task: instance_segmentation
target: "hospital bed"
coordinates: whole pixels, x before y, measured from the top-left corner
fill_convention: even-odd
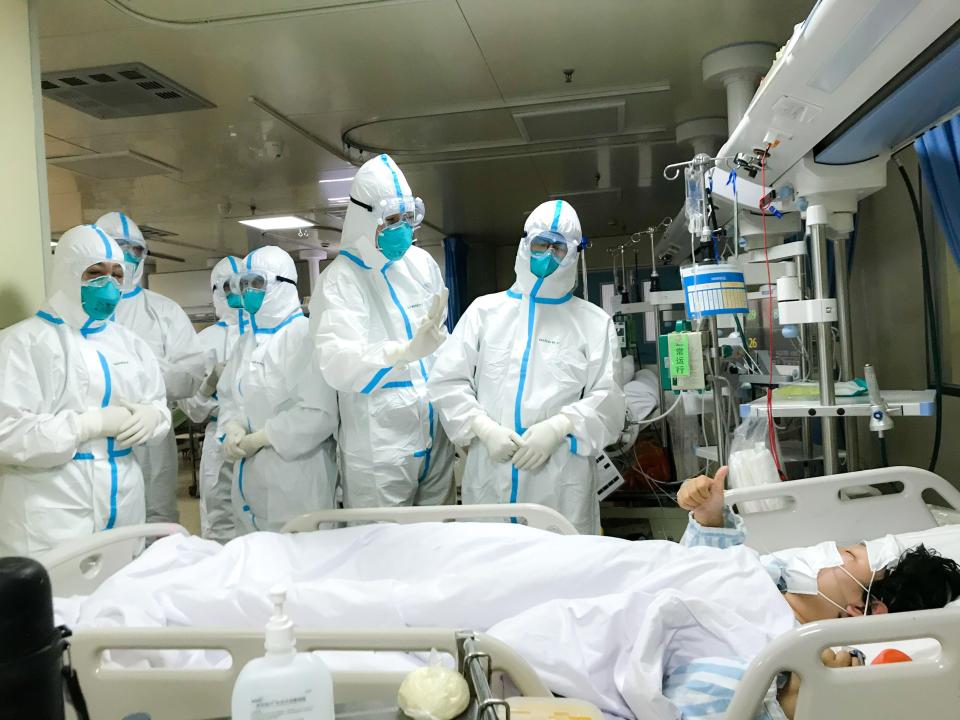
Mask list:
[[[958,704],[956,675],[960,670],[960,607],[940,610],[812,623],[777,638],[752,663],[736,691],[728,715],[732,720],[750,719],[779,671],[797,671],[803,680],[796,720],[842,716],[846,718],[954,718]],[[72,659],[89,702],[92,717],[120,717],[148,708],[152,720],[205,718],[223,716],[237,672],[248,659],[262,655],[262,634],[256,632],[192,629],[84,629],[78,629],[72,640]],[[754,500],[783,499],[783,509],[743,513],[750,545],[763,552],[834,539],[843,544],[894,533],[931,529],[937,525],[934,504],[960,510],[960,493],[942,478],[917,468],[889,468],[729,491],[727,498],[735,508]],[[103,533],[42,558],[51,573],[55,595],[88,593],[134,556],[144,539],[184,531],[178,526],[152,525]],[[405,508],[371,511],[335,511],[315,513],[289,523],[288,530],[311,530],[327,522],[409,522],[518,517],[532,526],[567,533],[572,531],[544,508],[517,505],[476,508]],[[428,650],[434,646],[463,661],[462,637],[452,630],[412,629],[400,631],[330,632],[300,631],[300,649]],[[826,647],[892,641],[931,637],[941,644],[939,659],[905,664],[831,670],[819,663],[820,651]],[[228,650],[234,660],[231,668],[216,670],[144,670],[106,669],[100,663],[105,649],[156,649],[160,648]],[[507,646],[481,634],[473,640],[489,657],[490,668],[502,687],[512,684],[523,695],[547,695],[547,690],[528,664]],[[335,675],[337,697],[347,701],[375,697],[386,699],[394,694],[401,678],[350,673]]]
[[[794,720],[819,720],[836,717],[880,720],[907,718],[930,720],[960,717],[960,683],[960,607],[810,623],[777,638],[754,659],[739,685],[726,715],[732,720],[751,719],[778,672],[791,671],[801,675],[800,696]],[[726,493],[727,502],[735,508],[751,500],[787,499],[783,509],[743,514],[749,544],[763,553],[833,539],[843,546],[890,534],[927,530],[936,526],[937,508],[944,506],[960,511],[960,492],[941,477],[918,468],[893,467],[736,490]],[[930,638],[940,643],[939,657],[898,664],[836,669],[826,668],[819,659],[824,648],[879,643],[890,645],[919,638]]]
[[[153,720],[204,720],[228,716],[233,685],[240,670],[250,660],[263,656],[262,631],[194,628],[80,628],[70,638],[70,660],[77,673],[91,718],[149,718]],[[298,651],[349,652],[439,652],[450,657],[468,680],[471,693],[470,717],[508,718],[511,710],[520,718],[533,707],[511,697],[512,707],[503,698],[513,694],[525,699],[553,697],[531,666],[505,643],[484,634],[437,628],[320,631],[297,628]],[[146,542],[175,534],[189,534],[180,525],[159,523],[122,528],[94,535],[56,549],[39,558],[50,573],[54,596],[88,595],[140,553]],[[511,506],[495,505],[356,509],[313,512],[289,522],[283,532],[306,532],[336,524],[372,522],[408,523],[477,520],[513,520],[531,527],[566,535],[576,535],[575,527],[556,511],[539,505],[519,504]],[[359,718],[394,718],[397,691],[406,673],[385,671],[333,672],[338,716],[349,715]],[[106,651],[205,650],[229,654],[229,668],[155,669],[112,667],[102,662]],[[573,702],[566,705],[566,713],[593,720],[601,717],[591,705]]]

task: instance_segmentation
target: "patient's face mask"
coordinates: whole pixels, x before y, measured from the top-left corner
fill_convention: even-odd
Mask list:
[[[772,553],[771,557],[775,558],[781,568],[781,577],[786,587],[786,592],[811,595],[818,595],[818,577],[820,570],[844,565],[835,541],[828,541],[813,546],[788,549]]]

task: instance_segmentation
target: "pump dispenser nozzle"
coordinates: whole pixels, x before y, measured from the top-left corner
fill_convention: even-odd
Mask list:
[[[273,614],[266,626],[265,637],[265,648],[268,654],[285,654],[295,652],[296,642],[293,630],[293,623],[285,613],[284,607],[287,596],[286,587],[277,584],[270,589],[270,598],[274,608]]]

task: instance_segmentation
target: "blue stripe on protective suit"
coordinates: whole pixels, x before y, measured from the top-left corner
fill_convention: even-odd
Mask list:
[[[136,288],[122,295],[122,299],[128,299],[136,296],[142,292],[142,286],[137,286]]]
[[[107,437],[107,459],[110,469],[111,485],[109,503],[109,514],[107,522],[103,529],[108,530],[115,526],[117,514],[117,500],[119,480],[119,469],[115,459],[131,455],[132,449],[116,450],[114,437]],[[108,363],[105,357],[101,352],[97,352],[104,378],[104,392],[101,402],[101,407],[105,408],[109,405],[112,394],[112,381]],[[77,452],[73,459],[83,461],[96,459],[93,453],[81,453]]]
[[[522,437],[525,431],[522,420],[522,402],[532,344],[535,321],[535,314],[537,295],[545,279],[539,278],[532,289],[529,300],[528,323],[528,335],[521,363],[517,394],[515,402],[515,432]],[[514,464],[511,474],[511,484],[510,503],[517,503],[519,484],[519,471]],[[517,518],[511,518],[511,522],[517,523]]]
[[[304,317],[302,310],[295,310],[292,314],[275,326],[271,328],[259,327],[254,324],[254,316],[251,316],[251,324],[253,325],[255,334],[274,334],[287,325],[298,318]]]
[[[412,326],[408,317],[390,280],[387,276],[387,272],[394,262],[390,261],[385,264],[380,271],[386,283],[391,299],[398,310],[403,321],[407,339],[412,341],[413,335]],[[429,433],[430,445],[423,450],[421,456],[414,452],[414,457],[425,457],[424,466],[417,482],[422,482],[429,472],[433,442],[435,437],[435,428],[434,409],[432,403],[428,403],[428,413]],[[421,358],[418,362],[421,376],[426,384],[428,380],[428,374]],[[375,378],[379,383],[379,378]]]
[[[35,315],[50,323],[55,325],[59,325],[64,324],[64,320],[58,317],[56,317],[44,311],[37,311]]]
[[[368,265],[361,259],[352,253],[345,250],[341,250],[340,253],[341,256],[345,257],[360,267],[367,270],[373,269]]]
[[[129,230],[129,226],[127,218],[123,212],[118,212],[121,221],[122,231],[123,237],[127,239],[130,237]]]
[[[402,190],[397,173],[392,166],[388,157],[386,154],[381,154],[381,159],[391,173],[397,198],[400,200],[400,211],[405,213],[405,203]]]
[[[560,219],[563,201],[559,199],[556,202],[555,210],[553,218],[551,225],[551,231],[557,231]]]
[[[368,394],[372,392],[383,378],[393,367],[385,367],[378,371],[366,386],[361,390],[361,394]]]
[[[250,513],[251,521],[255,530],[259,530],[256,520],[256,517],[245,497],[244,490],[244,473],[246,458],[242,458],[237,466],[238,484],[238,489],[242,502],[242,508],[243,512]]]
[[[105,253],[106,258],[109,260],[113,259],[112,247],[107,237],[103,231],[99,227],[95,225],[91,225],[90,227],[95,230],[101,239],[104,245]]]

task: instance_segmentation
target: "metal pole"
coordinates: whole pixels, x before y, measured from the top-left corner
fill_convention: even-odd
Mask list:
[[[818,322],[817,327],[818,365],[821,406],[831,406],[835,404],[833,368],[833,336],[830,322]],[[820,300],[828,298],[826,243],[826,225],[816,224],[810,226],[812,251],[813,285],[815,298]],[[833,475],[839,471],[836,418],[821,416],[821,421],[824,475]]]
[[[799,324],[799,340],[801,348],[800,365],[800,377],[803,382],[807,379],[810,371],[810,364],[809,359],[812,349],[809,342],[809,335],[806,324]],[[802,442],[804,469],[808,468],[814,454],[811,424],[810,417],[802,417],[801,422]],[[800,288],[800,299],[804,301],[807,297],[806,288],[806,265],[804,257],[798,257],[797,264],[798,283]]]
[[[855,371],[852,342],[852,331],[849,304],[847,245],[848,236],[842,235],[836,239],[834,246],[836,285],[836,298],[838,306],[838,321],[840,341],[840,381],[853,381]],[[856,416],[847,416],[844,420],[846,447],[846,468],[848,472],[859,470],[859,442]]]
[[[714,410],[717,444],[717,454],[719,466],[726,464],[726,416],[723,411],[723,395],[721,385],[719,381],[720,365],[720,350],[717,317],[712,315],[709,319],[709,329],[710,327],[713,377],[712,379],[714,400]]]
[[[666,411],[666,393],[663,387],[665,370],[660,352],[659,338],[662,327],[662,313],[659,307],[655,307],[654,311],[655,327],[655,337],[658,372],[658,380],[659,412],[662,413]],[[669,418],[665,418],[660,425],[661,440],[664,448],[666,448],[669,431]],[[649,295],[646,300],[650,300]]]
[[[581,256],[581,265],[583,289],[583,299],[589,302],[588,283],[586,257],[586,249],[583,249],[580,254]]]

